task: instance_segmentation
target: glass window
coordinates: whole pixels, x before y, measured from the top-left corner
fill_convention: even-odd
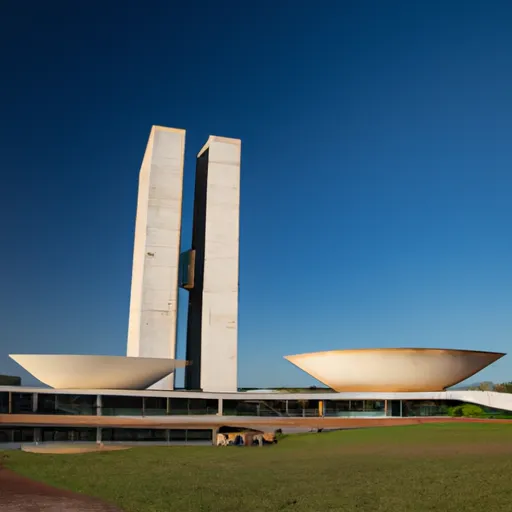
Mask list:
[[[96,442],[96,428],[64,427],[45,427],[41,429],[41,438],[43,442]]]
[[[9,393],[7,392],[1,392],[0,395],[0,413],[5,414],[9,413]]]
[[[230,400],[223,400],[223,416],[259,416],[260,407],[258,401],[252,401]]]
[[[170,398],[170,409],[169,414],[174,415],[187,415],[188,413],[189,400],[186,398]]]
[[[319,400],[288,400],[288,414],[291,416],[300,416],[304,417],[309,416],[319,416]]]
[[[167,398],[163,397],[145,397],[144,400],[144,416],[161,416],[167,414]]]
[[[349,417],[366,417],[385,416],[385,402],[381,400],[325,400],[324,415],[326,416]]]
[[[29,414],[33,413],[33,394],[29,393],[12,393],[12,414]]]
[[[165,429],[144,429],[122,428],[114,428],[112,429],[106,428],[102,430],[102,441],[123,442],[167,442],[167,434]]]
[[[186,431],[187,438],[187,442],[202,441],[207,441],[211,442],[213,437],[212,430],[206,430],[190,429]]]
[[[143,412],[143,401],[142,397],[128,396],[117,396],[112,395],[108,396],[102,396],[102,414],[105,416],[142,416]]]
[[[170,430],[169,431],[169,440],[172,442],[185,442],[186,440],[186,430],[174,429]]]
[[[19,428],[15,427],[13,428],[6,428],[0,429],[0,443],[15,443],[34,442],[34,428]]]
[[[38,396],[38,400],[37,413],[42,414],[73,415],[96,415],[96,395],[68,395],[61,394],[57,395],[40,393]]]
[[[410,401],[405,399],[402,403],[402,415],[410,417],[413,416],[443,416],[448,414],[449,405],[446,401],[424,400],[416,400]]]
[[[189,399],[189,414],[197,415],[204,414],[215,415],[218,411],[218,399]]]

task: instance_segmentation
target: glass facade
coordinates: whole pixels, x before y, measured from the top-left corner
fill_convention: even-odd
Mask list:
[[[11,393],[11,412],[14,414],[30,414],[34,412],[34,408],[33,393]]]
[[[448,409],[459,403],[445,400],[367,400],[271,399],[243,399],[191,398],[154,396],[150,397],[110,395],[91,395],[48,393],[0,392],[0,414],[32,414],[80,416],[130,416],[137,417],[179,415],[217,415],[219,411],[219,400],[222,404],[222,415],[228,416],[289,417],[379,417],[383,416],[405,417],[444,416],[448,414]]]
[[[96,399],[96,395],[70,395],[64,394],[60,395],[46,394],[39,394],[37,402],[37,413],[42,414],[73,415],[97,415]]]
[[[160,444],[170,442],[184,442],[188,443],[199,442],[212,442],[212,430],[208,429],[204,429],[200,430],[196,429],[146,429],[124,428],[102,428],[101,438],[103,442],[152,442]]]
[[[45,427],[41,428],[40,439],[41,442],[96,442],[97,436],[97,428],[65,427]]]
[[[218,399],[182,398],[148,397],[102,396],[102,414],[106,416],[151,416],[174,415],[215,415],[218,411]]]
[[[326,400],[324,407],[324,415],[332,417],[374,417],[385,416],[386,412],[385,401],[381,400],[346,400],[342,401]]]
[[[223,400],[223,415],[228,416],[263,416],[276,417],[283,416],[304,417],[319,416],[320,408],[320,400]]]
[[[444,416],[448,415],[448,409],[453,405],[457,405],[457,402],[439,401],[431,401],[427,400],[421,401],[414,401],[402,400],[402,416],[406,417],[437,416]]]
[[[140,442],[152,442],[156,444],[177,443],[212,443],[213,433],[211,429],[146,429],[124,428],[107,428],[97,429],[93,427],[57,427],[12,427],[0,429],[0,444],[15,443],[32,443],[36,441],[44,443],[50,443],[57,442],[94,443],[98,441],[107,442],[133,443]]]
[[[127,396],[102,396],[101,402],[102,406],[102,415],[107,416],[143,416],[143,397]]]
[[[218,413],[218,399],[199,399],[177,398],[169,398],[169,410],[168,414],[173,415],[214,415]]]
[[[9,413],[9,393],[7,392],[0,392],[0,414],[5,414]]]
[[[5,443],[11,443],[34,442],[34,428],[16,427],[10,428],[0,428],[0,444]]]
[[[168,399],[164,397],[146,397],[143,401],[144,408],[143,412],[144,416],[162,416],[167,414],[168,408]]]

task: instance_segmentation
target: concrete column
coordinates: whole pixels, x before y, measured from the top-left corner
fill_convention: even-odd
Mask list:
[[[237,373],[238,290],[239,286],[239,230],[241,142],[237,139],[212,136],[197,156],[192,243],[192,248],[195,252],[194,285],[189,294],[187,341],[187,358],[192,364],[186,367],[186,389],[199,389],[210,392],[234,392],[238,390]]]
[[[33,393],[33,396],[32,401],[33,399],[32,408],[32,412],[37,413],[38,409],[38,393]],[[55,400],[57,400],[57,398],[55,395]]]
[[[97,427],[96,432],[96,443],[98,443],[98,444],[102,443],[102,429],[101,427]]]
[[[217,415],[222,416],[223,416],[223,400],[224,399],[220,398],[218,400],[218,410]]]
[[[13,407],[12,392],[9,392],[8,395],[8,414],[12,414]]]
[[[128,336],[127,355],[133,357],[176,358],[176,352],[178,293],[178,277],[181,227],[183,175],[185,140],[185,130],[153,126],[140,170],[134,246]],[[152,389],[174,389],[174,374],[153,385]]]
[[[101,395],[97,395],[96,398],[96,412],[97,416],[102,416],[102,397]]]

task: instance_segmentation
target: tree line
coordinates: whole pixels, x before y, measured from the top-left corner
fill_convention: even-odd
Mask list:
[[[468,390],[489,391],[499,392],[504,393],[512,393],[512,382],[498,383],[496,384],[492,382],[482,382],[478,386],[470,387],[469,386]]]

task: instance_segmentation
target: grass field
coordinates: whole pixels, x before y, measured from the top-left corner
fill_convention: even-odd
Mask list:
[[[216,512],[307,511],[423,512],[428,511],[501,512],[512,509],[512,425],[466,424],[437,424],[401,427],[395,427],[288,436],[277,445],[260,448],[173,447],[136,448],[125,451],[75,455],[44,455],[4,451],[1,463],[24,475],[61,487],[85,493],[115,503],[128,512],[212,511]]]

